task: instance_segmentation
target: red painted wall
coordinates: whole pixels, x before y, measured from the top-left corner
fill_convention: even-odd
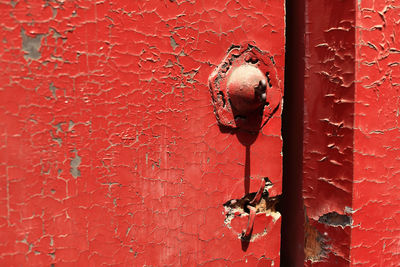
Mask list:
[[[398,37],[400,33],[400,1],[378,1],[359,1],[356,7],[357,12],[356,49],[355,117],[354,124],[354,163],[353,206],[353,223],[351,239],[351,265],[376,266],[398,266],[400,262],[400,173],[400,137],[399,122],[400,96],[399,91],[400,87],[400,42]]]
[[[118,265],[223,266],[228,265],[279,266],[280,218],[275,221],[265,214],[257,215],[253,241],[245,248],[238,237],[247,220],[246,214],[232,221],[232,229],[224,221],[226,217],[223,205],[226,201],[243,197],[245,193],[257,191],[261,177],[268,176],[274,184],[270,196],[281,194],[282,167],[280,110],[262,131],[250,149],[246,162],[246,150],[235,135],[219,131],[213,111],[208,86],[208,76],[221,61],[231,45],[249,42],[272,54],[280,85],[283,90],[284,50],[284,5],[282,0],[264,1],[166,1],[4,1],[0,3],[1,14],[0,65],[2,69],[0,99],[0,265],[49,265],[78,264],[83,266]]]
[[[279,254],[287,255],[288,251],[280,251],[281,218],[257,214],[252,243],[241,242],[239,236],[248,219],[246,212],[241,212],[230,222],[222,204],[257,190],[263,176],[268,176],[274,184],[270,191],[271,196],[281,195],[282,186],[282,149],[280,109],[258,136],[247,152],[242,136],[219,129],[213,112],[207,79],[233,44],[251,43],[272,55],[278,75],[278,85],[283,91],[284,53],[285,46],[284,5],[283,0],[225,1],[117,1],[1,2],[0,66],[2,70],[0,98],[0,265],[139,265],[274,266],[279,266]],[[294,84],[287,90],[304,90],[304,124],[300,135],[303,142],[301,165],[287,165],[291,169],[299,168],[301,183],[295,183],[304,206],[298,219],[289,220],[283,232],[286,244],[291,241],[288,229],[296,231],[304,225],[304,243],[295,241],[295,261],[304,264],[297,250],[305,248],[305,266],[397,266],[400,261],[399,205],[400,169],[398,152],[400,148],[398,123],[399,109],[399,3],[395,0],[329,1],[305,0],[304,4],[305,64],[299,87]],[[293,233],[294,240],[300,240],[303,234]],[[295,104],[287,116],[297,112]]]
[[[307,266],[398,266],[400,261],[398,253],[400,246],[399,206],[400,166],[398,154],[400,146],[398,123],[399,108],[398,57],[400,50],[397,36],[399,31],[399,1],[307,1],[305,18],[306,28],[304,112],[303,181],[302,190],[306,216],[305,237],[305,261]]]

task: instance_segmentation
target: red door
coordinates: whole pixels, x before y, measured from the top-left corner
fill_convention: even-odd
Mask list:
[[[117,265],[140,266],[224,266],[228,265],[279,266],[280,234],[280,215],[275,206],[276,196],[280,195],[282,174],[281,99],[283,92],[284,50],[284,1],[154,1],[94,1],[4,2],[0,4],[2,12],[1,65],[4,73],[0,92],[1,106],[1,127],[0,252],[0,265],[48,265],[77,264],[82,266]],[[268,79],[266,99],[272,110],[262,118],[264,127],[251,131],[222,126],[217,121],[208,79],[215,69],[221,68],[225,59],[234,64],[227,69],[226,78],[241,65],[226,55],[256,51],[263,60],[243,59],[240,64],[257,66],[262,62],[270,71],[261,73]],[[251,203],[256,192],[269,189]],[[274,102],[269,103],[269,92],[275,92]],[[265,187],[261,185],[265,177],[269,178]],[[232,107],[225,112],[234,112]]]
[[[400,261],[399,206],[399,125],[399,0],[303,0],[293,1],[271,0],[215,1],[165,0],[125,1],[0,1],[0,66],[2,71],[0,93],[0,266],[92,266],[107,265],[122,266],[341,266],[398,266]]]

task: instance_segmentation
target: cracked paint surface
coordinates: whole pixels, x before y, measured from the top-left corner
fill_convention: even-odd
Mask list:
[[[328,249],[322,253],[315,253],[321,257],[309,257],[306,252],[306,266],[330,266],[326,264],[337,264],[334,266],[346,266],[350,257],[350,224],[342,227],[319,219],[332,212],[342,215],[346,215],[347,208],[352,206],[353,155],[354,71],[354,48],[355,32],[354,1],[328,1],[311,1],[306,10],[306,74],[304,98],[304,112],[303,195],[306,215],[308,219],[308,227],[314,229],[311,236],[318,237],[326,245],[320,246]],[[305,234],[306,244],[314,243],[306,239],[310,236]]]
[[[237,237],[224,223],[225,216],[223,204],[229,199],[238,199],[258,188],[260,178],[268,176],[274,185],[269,192],[272,197],[281,194],[281,126],[279,109],[249,149],[250,163],[247,167],[246,149],[236,136],[219,131],[212,109],[207,82],[208,76],[224,57],[231,44],[250,42],[273,55],[279,79],[283,79],[284,59],[284,6],[282,0],[220,1],[154,1],[0,1],[1,11],[0,65],[3,71],[0,94],[0,265],[58,265],[64,263],[97,266],[101,265],[200,266],[250,265],[279,266],[280,222],[279,218],[268,233],[250,244],[244,252]],[[246,192],[243,180],[248,173],[250,183]]]
[[[358,2],[356,9],[357,18],[356,45],[356,69],[354,140],[354,163],[353,208],[353,224],[351,240],[351,261],[353,266],[398,266],[400,259],[400,159],[400,130],[399,126],[400,94],[400,1],[364,0]]]
[[[304,143],[303,194],[307,224],[305,228],[306,266],[398,266],[400,245],[399,206],[399,177],[400,169],[398,153],[400,145],[398,121],[399,107],[398,56],[400,52],[398,38],[400,15],[400,6],[398,1],[371,0],[363,1],[309,1],[306,16],[306,67],[304,115]]]

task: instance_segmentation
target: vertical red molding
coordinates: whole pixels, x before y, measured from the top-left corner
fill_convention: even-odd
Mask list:
[[[400,31],[399,22],[399,1],[370,0],[372,1],[307,1],[305,10],[306,22],[305,48],[306,58],[304,82],[304,132],[302,178],[302,194],[306,216],[304,249],[306,266],[398,266],[400,243],[399,209],[400,167],[399,157],[400,143],[398,122],[400,106],[399,88],[400,46],[398,35]]]
[[[307,266],[348,266],[350,256],[350,246],[351,220],[349,212],[352,204],[353,167],[354,73],[355,51],[355,16],[354,1],[329,0],[307,1],[305,15],[306,19],[305,54],[304,123],[303,160],[303,186],[302,190],[306,220],[305,227],[305,260]]]
[[[354,172],[353,195],[353,221],[351,241],[351,264],[357,266],[398,266],[400,262],[400,133],[399,125],[400,95],[400,23],[400,1],[369,0],[357,2],[356,11],[356,65],[354,138]]]

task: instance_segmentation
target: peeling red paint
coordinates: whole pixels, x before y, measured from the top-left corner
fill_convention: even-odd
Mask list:
[[[307,265],[318,266],[317,262],[323,262],[322,266],[326,266],[327,262],[339,266],[346,265],[350,258],[350,226],[340,227],[319,221],[327,213],[335,212],[342,215],[352,206],[353,154],[354,72],[355,50],[354,51],[355,32],[354,1],[339,1],[311,1],[306,10],[306,74],[304,100],[304,118],[303,195],[306,215],[309,220],[310,227],[314,227],[326,241],[328,249],[324,254],[324,258],[307,261]]]
[[[372,0],[368,1],[308,1],[306,8],[306,66],[304,104],[303,194],[305,210],[310,226],[317,231],[326,249],[319,258],[306,257],[306,266],[398,266],[400,260],[398,254],[400,246],[400,228],[397,222],[399,202],[397,197],[399,184],[398,175],[400,171],[397,152],[400,146],[399,131],[397,123],[399,103],[397,59],[399,52],[397,33],[399,29],[399,7],[397,1]]]
[[[400,144],[399,114],[400,104],[400,78],[400,42],[398,36],[400,32],[400,2],[396,1],[369,0],[358,2],[356,8],[357,20],[356,43],[356,69],[354,140],[354,173],[352,217],[354,221],[352,229],[351,244],[351,265],[376,266],[398,266],[400,262],[400,197],[400,160],[399,156]]]
[[[281,195],[282,156],[280,109],[250,147],[242,146],[239,136],[219,131],[213,112],[207,82],[208,76],[223,58],[231,45],[246,42],[253,43],[273,56],[278,79],[283,80],[284,60],[284,5],[282,0],[230,1],[177,1],[21,1],[1,2],[0,65],[2,69],[0,102],[0,265],[57,265],[63,263],[96,266],[103,264],[122,265],[218,266],[222,265],[279,266],[280,220],[276,221],[267,235],[252,242],[244,252],[240,240],[224,223],[225,216],[223,204],[230,199],[238,199],[258,188],[259,179],[268,176],[274,185],[269,191],[271,196]]]
[[[252,242],[245,244],[238,239],[249,218],[244,210],[227,224],[223,203],[233,199],[239,200],[257,190],[263,177],[268,176],[274,184],[269,191],[272,201],[281,194],[282,156],[280,108],[259,134],[226,131],[217,127],[208,90],[208,78],[233,44],[250,43],[271,54],[275,64],[277,83],[283,84],[284,56],[284,4],[282,0],[261,1],[148,1],[20,1],[0,2],[1,11],[0,65],[2,69],[0,99],[0,265],[41,265],[58,264],[101,265],[222,265],[279,266],[280,216],[272,207],[256,215]],[[302,190],[306,216],[305,237],[306,266],[396,266],[400,262],[399,205],[399,83],[399,3],[395,0],[329,0],[306,1],[305,73]],[[264,216],[269,212],[277,213],[272,216]]]

